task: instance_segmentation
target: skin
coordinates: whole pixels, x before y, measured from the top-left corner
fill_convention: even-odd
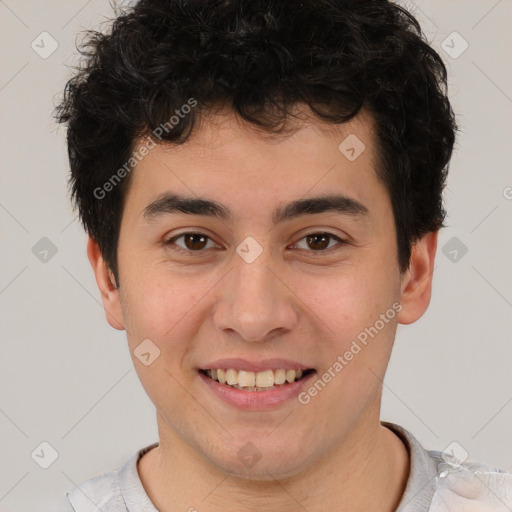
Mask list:
[[[406,448],[397,436],[379,423],[383,380],[399,323],[410,324],[422,316],[429,304],[438,233],[430,233],[414,244],[408,272],[399,273],[394,220],[389,195],[376,173],[377,160],[373,120],[365,111],[343,126],[321,123],[303,106],[299,119],[287,122],[296,131],[280,137],[264,135],[226,109],[209,113],[183,146],[157,145],[133,170],[123,213],[118,247],[119,289],[94,240],[89,240],[88,253],[111,327],[126,330],[131,355],[142,384],[156,408],[160,444],[141,459],[137,469],[150,499],[161,512],[196,509],[202,512],[274,510],[285,511],[308,510],[395,511],[408,479],[410,464]],[[216,399],[198,378],[196,368],[221,357],[292,358],[323,373],[349,348],[352,341],[398,301],[403,308],[307,406],[294,399],[270,411],[241,411]],[[307,215],[272,225],[271,211],[287,202],[324,193],[339,193],[359,201],[369,210],[364,216],[330,212]],[[206,216],[167,214],[145,221],[143,210],[164,192],[203,197],[223,203],[233,211],[233,223]],[[366,150],[352,163],[337,148],[348,134],[354,134],[365,144]],[[188,254],[175,251],[163,241],[188,232],[201,232],[210,238],[199,250],[180,237],[173,247],[189,248]],[[161,350],[160,356],[147,367],[132,354],[143,339],[150,339]],[[263,253],[250,265],[235,252],[238,245],[250,235],[262,246]],[[336,238],[328,239],[329,247],[319,251],[307,241],[306,234],[329,232],[348,242],[340,245]],[[253,467],[246,467],[236,455],[250,440],[262,456]]]

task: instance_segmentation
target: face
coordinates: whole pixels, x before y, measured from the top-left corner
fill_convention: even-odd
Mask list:
[[[414,248],[409,272],[399,273],[395,226],[389,195],[376,174],[375,136],[371,119],[362,113],[348,124],[333,126],[313,120],[297,123],[297,130],[289,136],[263,136],[227,111],[208,116],[183,146],[158,145],[136,166],[125,202],[118,247],[119,290],[106,284],[104,264],[91,240],[89,251],[111,325],[126,331],[135,368],[144,387],[157,409],[160,438],[183,444],[219,470],[257,479],[271,472],[276,478],[299,473],[372,424],[378,424],[382,382],[399,321],[407,324],[421,316],[428,303],[436,236],[427,237]],[[211,379],[206,370],[244,386],[259,385],[259,390],[238,389]],[[277,384],[300,368],[303,377],[290,383]]]

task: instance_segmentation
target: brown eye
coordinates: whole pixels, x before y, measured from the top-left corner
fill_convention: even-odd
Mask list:
[[[331,247],[329,241],[333,239],[339,242],[339,246],[345,243],[347,243],[339,237],[330,233],[324,232],[314,233],[309,234],[302,238],[296,246],[300,248],[305,248],[303,247],[299,247],[299,243],[305,240],[306,250],[309,250],[309,252],[323,252],[327,249]]]
[[[327,248],[329,244],[329,235],[323,234],[314,234],[306,236],[307,242],[310,247],[315,250],[321,250]]]
[[[189,233],[184,233],[172,238],[165,242],[165,245],[175,245],[179,248],[176,250],[182,250],[192,252],[201,252],[206,246],[210,238],[202,233],[195,233],[191,232]],[[177,244],[176,241],[183,238],[183,245]]]
[[[200,234],[193,233],[189,234],[185,234],[184,239],[186,248],[193,250],[199,250],[204,248],[206,244],[207,237]]]

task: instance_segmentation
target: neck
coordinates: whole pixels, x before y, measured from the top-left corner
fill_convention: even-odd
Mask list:
[[[291,512],[301,508],[308,510],[334,510],[391,512],[395,510],[405,489],[410,470],[408,452],[401,440],[389,429],[381,425],[377,417],[373,423],[361,421],[337,447],[317,459],[306,469],[286,478],[275,478],[268,472],[264,480],[253,480],[225,473],[214,466],[180,438],[162,428],[163,419],[159,418],[160,445],[141,457],[138,467],[140,477],[148,495],[160,512],[169,512],[198,509],[202,512],[222,512],[226,510],[250,512],[263,510],[268,511]]]

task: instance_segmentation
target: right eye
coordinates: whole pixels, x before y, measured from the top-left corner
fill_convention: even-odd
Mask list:
[[[180,252],[193,253],[206,252],[202,250],[206,247],[208,241],[214,242],[207,235],[197,232],[187,232],[175,236],[165,241],[164,245],[169,247],[173,250]],[[183,246],[175,242],[183,238]]]

